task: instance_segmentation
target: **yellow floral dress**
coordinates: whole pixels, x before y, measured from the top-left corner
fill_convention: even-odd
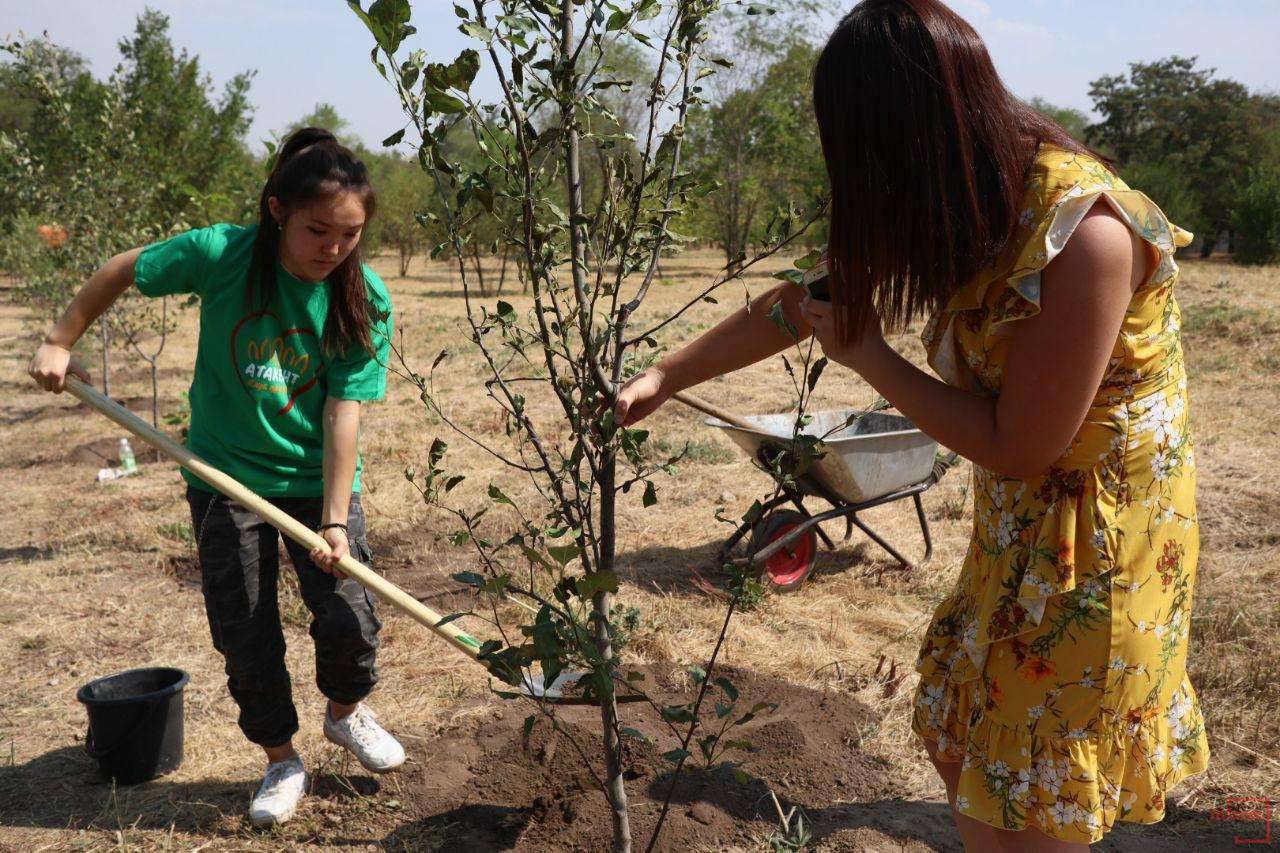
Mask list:
[[[1134,294],[1093,406],[1066,452],[1044,475],[1024,481],[975,467],[973,535],[956,590],[937,607],[915,666],[921,677],[914,704],[913,731],[935,743],[941,758],[963,764],[956,798],[959,812],[1005,830],[1033,828],[1065,841],[1096,842],[1119,820],[1152,823],[1164,818],[1164,796],[1177,781],[1206,769],[1208,754],[1202,716],[1185,668],[1198,543],[1194,464],[1188,430],[1188,399],[1180,336],[1180,311],[1172,293],[1178,272],[1172,253],[1192,236],[1170,223],[1158,207],[1091,158],[1045,147],[1033,166],[1018,231],[1006,256],[959,290],[923,333],[930,364],[950,385],[997,394],[1014,324],[1039,312],[1041,274],[1094,203],[1106,203],[1159,254],[1156,270]]]

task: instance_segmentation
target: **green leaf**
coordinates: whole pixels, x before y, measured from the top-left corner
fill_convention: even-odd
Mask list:
[[[479,54],[473,49],[468,48],[460,53],[458,57],[451,63],[446,72],[447,82],[461,91],[468,91],[479,70],[480,64]]]
[[[694,718],[690,709],[686,706],[666,706],[661,709],[661,716],[666,720],[670,722],[691,722]]]
[[[643,506],[647,508],[654,505],[658,502],[656,487],[652,481],[646,481],[642,502]]]
[[[423,94],[432,108],[440,113],[451,114],[463,113],[466,108],[465,103],[456,97],[434,90],[428,90]]]
[[[462,572],[451,575],[451,578],[461,583],[480,588],[484,586],[486,582],[485,577],[475,572]]]
[[[546,550],[551,557],[563,567],[580,555],[580,550],[578,545],[576,543],[562,546],[548,546]]]
[[[474,615],[470,610],[465,612],[462,612],[450,614],[440,619],[435,625],[437,628],[468,615]]]
[[[705,670],[699,666],[694,665],[686,668],[691,677],[694,679],[695,683],[701,684],[706,680],[707,674]]]
[[[551,570],[552,566],[540,553],[521,541],[520,548],[525,557],[532,563],[536,563]]]
[[[804,256],[794,261],[795,267],[802,271],[806,271],[813,268],[822,259],[823,251],[816,249],[811,251]]]
[[[828,358],[822,357],[812,364],[809,370],[808,381],[808,386],[810,393],[814,390],[822,374],[828,363]]]
[[[649,20],[657,16],[661,10],[660,3],[656,0],[644,0],[635,11],[637,20]]]
[[[623,727],[621,730],[621,734],[635,738],[645,743],[651,743],[651,739],[641,731],[633,727]]]
[[[488,490],[488,495],[491,499],[500,504],[515,505],[511,499],[504,494],[495,484],[490,484]]]
[[[432,467],[435,467],[442,459],[447,449],[448,445],[442,440],[437,438],[432,441],[429,453],[429,460]]]
[[[735,685],[727,677],[719,677],[714,682],[725,694],[729,698],[730,702],[736,702],[739,697],[739,693]]]
[[[773,323],[793,340],[799,340],[799,332],[786,317],[781,300],[774,303],[767,316]]]
[[[804,273],[798,269],[788,269],[774,273],[772,278],[796,284],[803,284],[803,277]]]
[[[734,721],[733,725],[740,726],[745,724],[750,721],[761,712],[767,711],[771,712],[777,709],[777,704],[761,702],[753,706],[746,714]]]
[[[416,31],[414,27],[407,25],[411,14],[408,0],[374,0],[367,12],[361,10],[359,0],[348,0],[348,5],[364,23],[380,46],[388,53],[394,53],[405,37],[412,34]]]
[[[399,143],[403,138],[405,134],[405,129],[401,127],[401,129],[387,137],[382,141],[382,145],[385,147],[393,146]]]
[[[472,37],[480,41],[487,46],[492,42],[494,36],[493,32],[477,23],[471,22],[459,26],[459,30],[463,33]]]
[[[496,315],[500,321],[506,324],[512,324],[517,322],[518,316],[513,306],[505,301],[499,300],[496,307]]]
[[[673,763],[678,763],[682,760],[691,757],[692,754],[683,749],[678,748],[669,751],[662,754],[661,757]]]
[[[576,583],[576,589],[580,597],[588,599],[594,596],[597,592],[602,591],[610,593],[617,593],[619,586],[619,579],[613,571],[597,571],[579,578]]]

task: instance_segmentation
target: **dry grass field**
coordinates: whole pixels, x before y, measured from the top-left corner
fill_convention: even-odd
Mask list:
[[[183,487],[174,464],[148,462],[137,477],[97,485],[98,454],[118,440],[121,431],[70,398],[39,394],[24,373],[39,336],[0,291],[0,491],[0,778],[0,850],[221,850],[447,848],[445,837],[407,836],[400,829],[418,818],[414,788],[430,782],[438,737],[495,712],[484,674],[406,617],[383,607],[382,682],[370,702],[411,753],[405,772],[375,781],[341,758],[319,733],[323,701],[314,687],[305,608],[288,589],[281,600],[296,698],[304,724],[297,742],[321,782],[296,820],[267,834],[251,830],[243,812],[262,769],[261,753],[243,739],[206,626]],[[1123,850],[1234,848],[1234,836],[1260,835],[1261,824],[1223,824],[1214,814],[1234,796],[1280,801],[1280,492],[1280,392],[1280,268],[1245,269],[1217,260],[1185,263],[1181,289],[1200,481],[1203,546],[1191,637],[1191,673],[1208,718],[1212,768],[1174,792],[1165,824],[1118,829],[1103,846]],[[908,572],[859,535],[822,558],[810,584],[733,619],[723,662],[815,690],[849,694],[873,711],[858,746],[887,766],[877,810],[848,803],[844,825],[826,825],[813,843],[816,849],[957,850],[938,782],[909,729],[915,650],[933,608],[954,582],[968,539],[967,466],[960,466],[924,496],[937,551],[930,565]],[[708,655],[723,616],[725,579],[714,557],[728,530],[714,518],[718,506],[736,517],[770,485],[730,442],[703,425],[701,416],[672,402],[648,422],[655,443],[673,452],[690,443],[678,476],[660,482],[660,504],[644,510],[636,490],[620,504],[621,601],[642,614],[626,652],[631,661],[674,673]],[[402,470],[423,460],[433,436],[450,442],[449,466],[468,475],[458,499],[478,507],[491,481],[516,497],[531,489],[427,414],[411,384],[392,378],[386,402],[366,407],[362,443],[366,464],[365,503],[377,568],[439,610],[465,609],[468,594],[449,574],[471,567],[471,554],[446,542],[451,520],[424,507]],[[73,694],[88,679],[144,664],[186,669],[186,759],[178,772],[146,785],[115,789],[100,780],[83,748],[86,715]],[[390,284],[409,362],[423,371],[445,346],[459,350],[463,302],[449,266],[418,263],[401,279],[389,257],[374,264]],[[747,414],[784,410],[794,402],[783,367],[776,360],[708,384],[698,393]],[[452,418],[500,441],[503,424],[476,385],[481,362],[463,349],[441,370],[439,390]],[[668,261],[644,311],[650,319],[689,299],[714,272],[716,256],[700,252]],[[177,411],[194,360],[197,318],[188,312],[162,358],[161,411]],[[865,519],[911,556],[923,548],[913,511],[906,501],[875,509]],[[876,395],[850,372],[831,369],[818,387],[815,409],[866,405]],[[737,285],[668,329],[667,345],[690,338],[742,300]],[[149,413],[147,374],[137,362],[115,372],[112,391],[140,413]],[[918,328],[894,342],[919,359]],[[763,272],[748,279],[753,293],[769,284]],[[761,850],[759,833],[734,843]],[[527,298],[503,296],[522,310]]]

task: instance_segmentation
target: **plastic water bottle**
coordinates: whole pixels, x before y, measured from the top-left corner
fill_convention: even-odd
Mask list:
[[[126,474],[131,474],[137,471],[137,465],[135,456],[127,438],[122,438],[120,442],[120,450],[119,455],[122,466]]]

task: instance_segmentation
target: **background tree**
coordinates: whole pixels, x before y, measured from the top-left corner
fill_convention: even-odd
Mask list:
[[[1027,103],[1039,112],[1055,121],[1075,139],[1084,142],[1087,136],[1088,118],[1083,112],[1074,108],[1057,106],[1040,97],[1034,97]]]
[[[349,128],[349,122],[341,116],[335,106],[326,102],[319,102],[311,111],[289,125],[280,135],[282,139],[297,130],[306,127],[315,127],[328,130],[341,139]],[[351,144],[351,140],[345,142],[353,151],[359,144]]]
[[[210,77],[202,72],[200,58],[174,46],[169,35],[169,17],[149,9],[139,15],[132,35],[119,42],[122,61],[112,76],[131,119],[131,129],[137,141],[141,160],[129,166],[141,178],[157,185],[152,209],[144,215],[153,222],[193,220],[198,210],[206,221],[239,221],[247,210],[255,209],[258,172],[254,160],[243,142],[253,114],[247,97],[254,72],[248,71],[233,76],[217,94]]]
[[[1148,171],[1147,176],[1161,176],[1177,195],[1187,192],[1196,199],[1184,205],[1197,218],[1182,222],[1202,239],[1201,255],[1208,256],[1222,231],[1230,228],[1235,195],[1248,173],[1257,152],[1258,128],[1251,114],[1256,102],[1245,86],[1233,80],[1214,78],[1214,69],[1196,68],[1196,59],[1175,56],[1149,63],[1131,63],[1128,75],[1107,75],[1092,82],[1090,93],[1100,120],[1088,127],[1088,141],[1113,157],[1123,169],[1159,163],[1161,169]]]
[[[0,246],[0,263],[16,277],[15,300],[33,310],[34,321],[46,325],[63,310],[77,289],[111,254],[152,241],[157,232],[145,215],[159,206],[159,186],[141,181],[129,170],[110,165],[134,162],[142,156],[142,148],[133,132],[133,117],[117,85],[83,87],[80,80],[66,81],[48,61],[57,53],[40,41],[6,44],[5,49],[13,58],[13,68],[38,99],[39,130],[0,134],[0,161],[9,162],[17,204],[12,237]],[[129,293],[97,321],[104,392],[110,393],[112,328],[118,312],[130,310],[142,297]],[[50,224],[67,236],[60,241],[46,241],[39,232]],[[58,139],[58,148],[52,155],[44,150],[50,139]]]
[[[723,249],[730,272],[741,264],[753,242],[763,240],[778,208],[797,199],[813,210],[818,196],[825,195],[826,181],[812,108],[811,75],[817,49],[808,41],[819,7],[816,3],[799,3],[776,15],[764,13],[757,6],[729,7],[720,13],[711,50],[735,60],[708,84],[708,100],[691,111],[689,122],[689,163],[705,187],[712,188],[697,205],[693,226],[698,236]],[[821,241],[826,231],[819,223],[808,238]]]
[[[236,75],[218,96],[196,57],[171,45],[166,17],[149,9],[138,17],[133,34],[119,43],[122,60],[105,82],[95,81],[76,56],[46,39],[20,39],[3,47],[10,59],[0,76],[7,125],[0,132],[0,174],[8,203],[0,214],[12,236],[0,246],[0,263],[17,278],[16,299],[33,309],[33,320],[44,325],[61,311],[84,281],[112,254],[215,220],[239,221],[256,203],[259,168],[242,141],[251,116],[247,96],[252,73]],[[155,311],[131,290],[97,322],[104,392],[110,392],[113,329],[138,344],[153,331],[163,338],[175,306],[168,303]],[[59,235],[56,246],[38,235],[47,226]]]
[[[393,252],[397,255],[399,274],[405,276],[414,257],[424,254],[424,248],[442,241],[443,235],[438,227],[426,228],[419,222],[419,217],[429,212],[435,196],[434,189],[418,165],[401,159],[393,155],[380,155],[370,163],[371,176],[378,200],[378,208],[370,231],[363,241],[372,248]]]
[[[66,108],[81,115],[92,115],[101,102],[103,85],[88,72],[84,59],[70,50],[41,38],[13,43],[5,52],[7,61],[0,62],[0,133],[12,140],[21,138],[30,155],[41,163],[45,174],[56,176],[76,166],[69,158],[71,140],[66,135],[72,126],[63,123],[43,93],[55,91]],[[17,158],[0,158],[0,235],[14,236],[14,223],[24,210],[22,179],[24,174]]]

